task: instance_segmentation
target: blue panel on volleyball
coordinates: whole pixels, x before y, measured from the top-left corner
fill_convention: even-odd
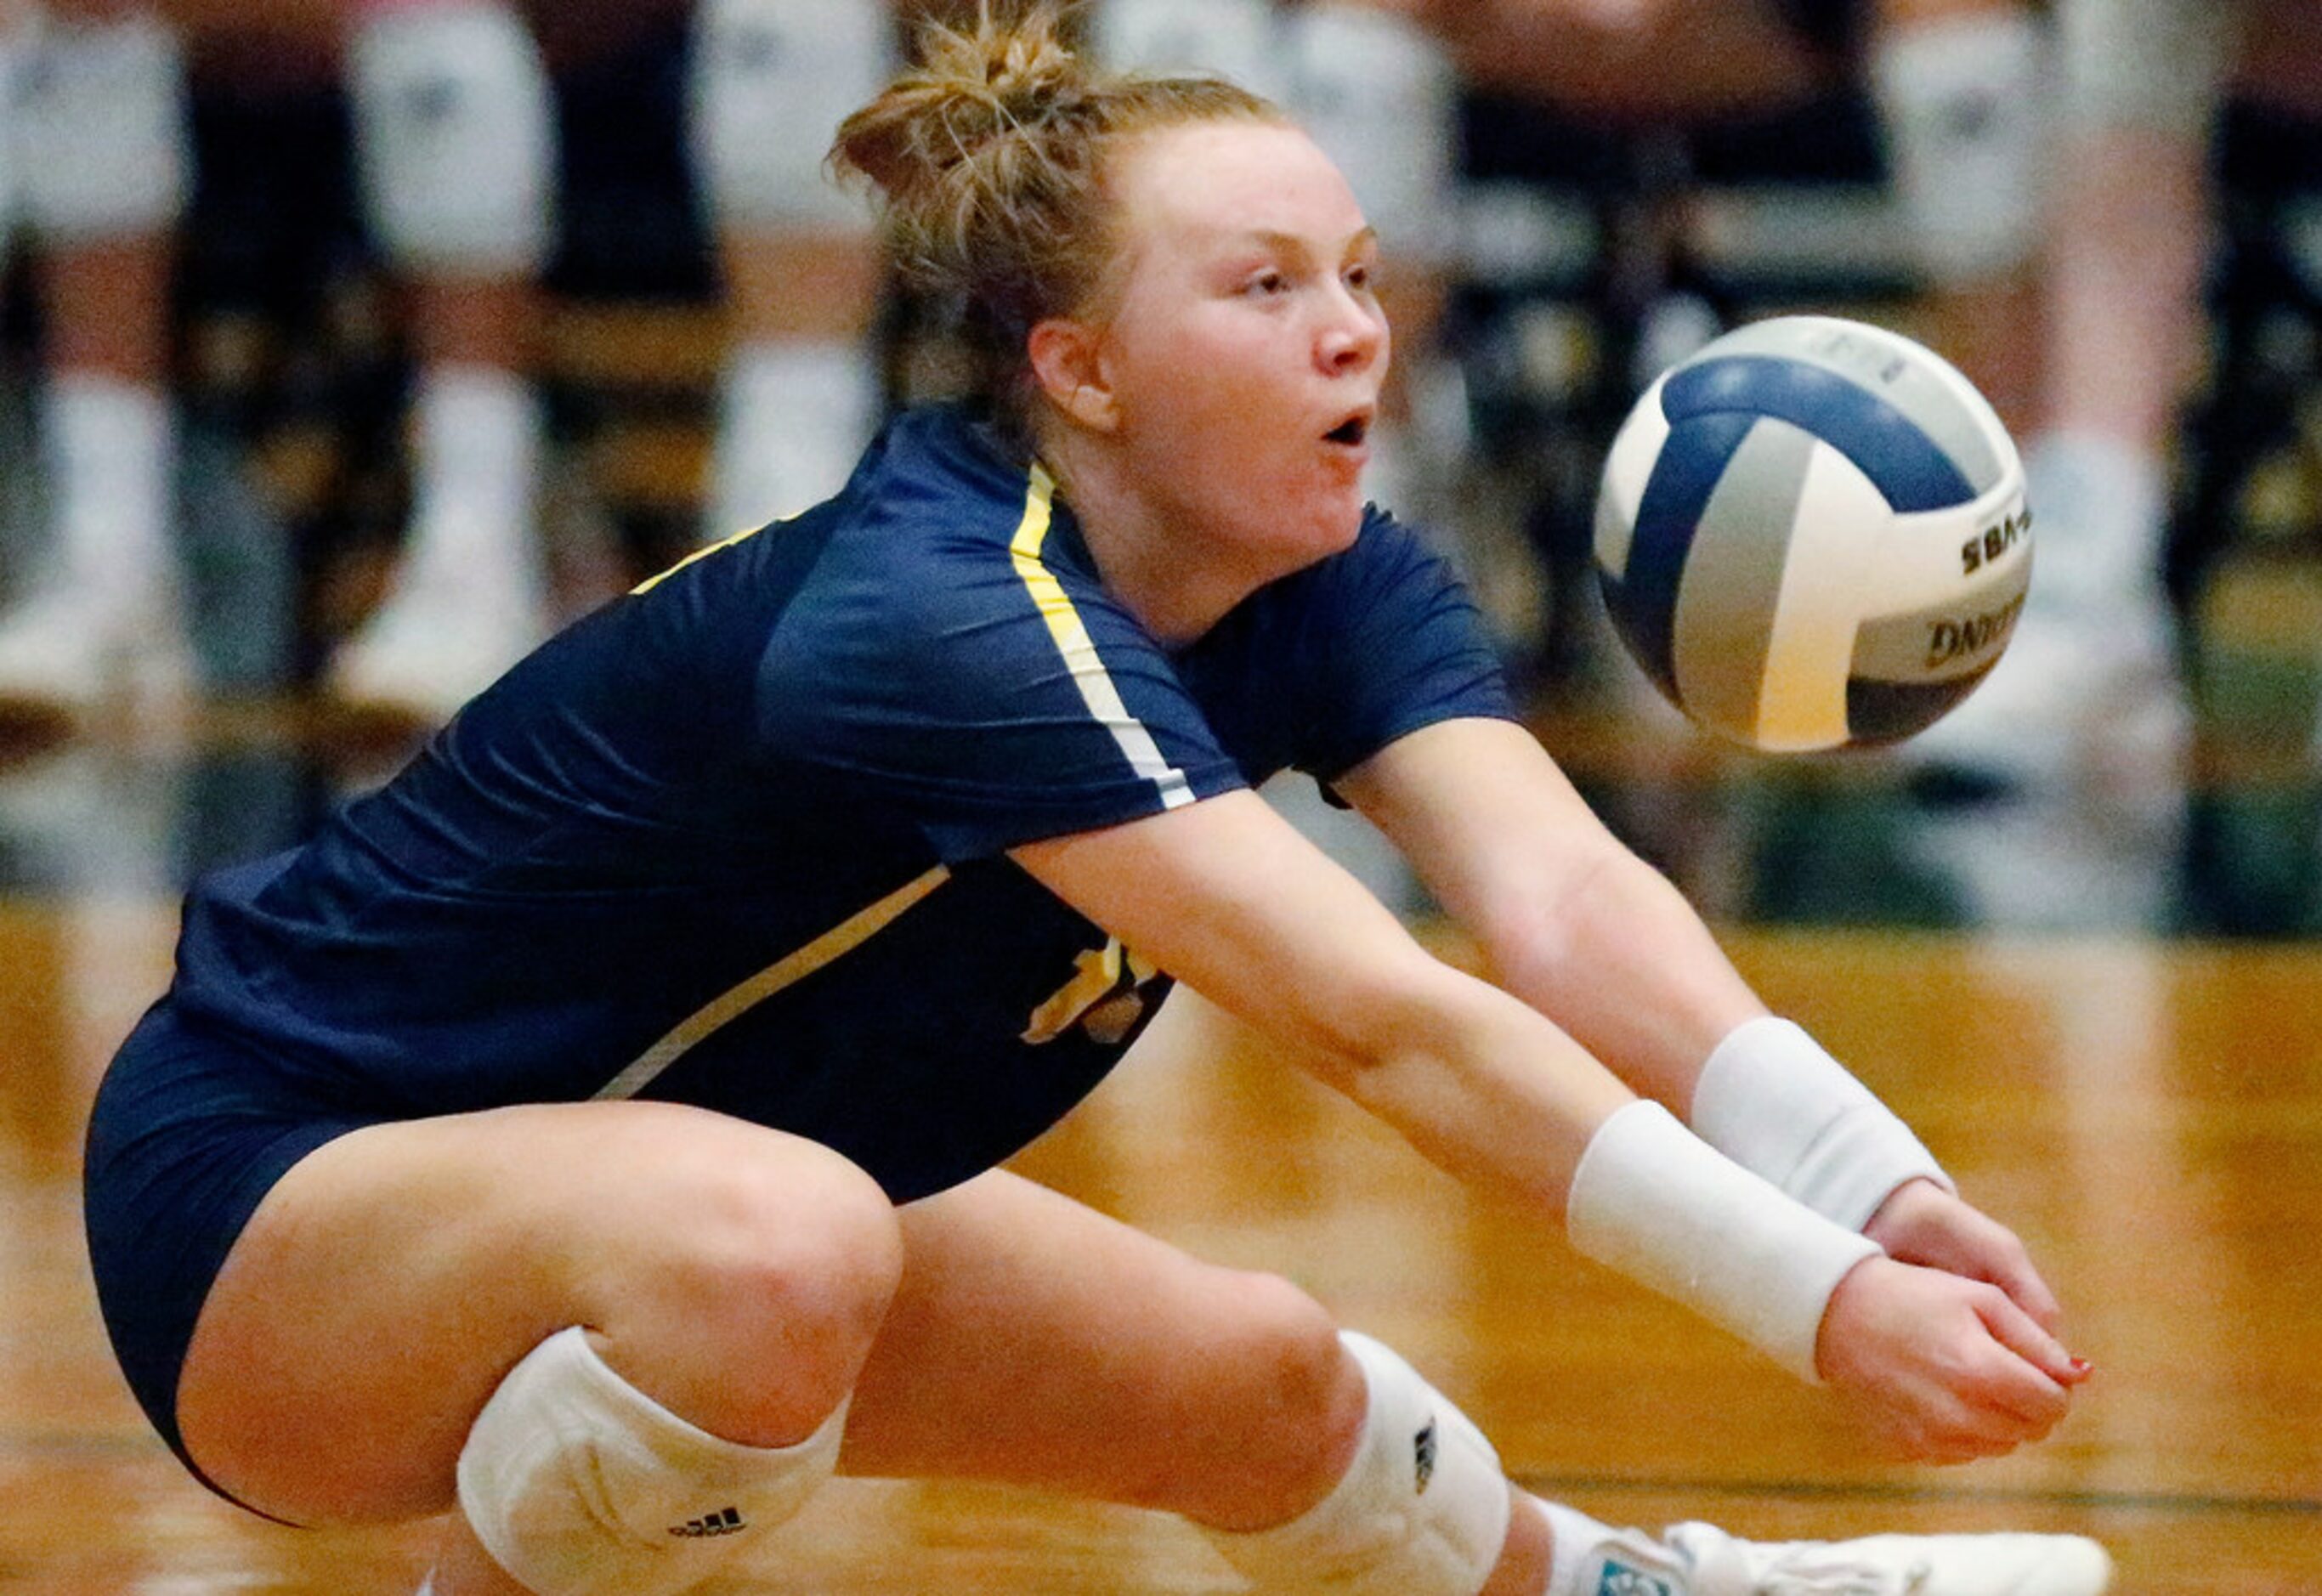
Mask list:
[[[1706,360],[1673,372],[1662,388],[1661,407],[1673,427],[1691,419],[1728,413],[1787,420],[1837,450],[1860,470],[1897,513],[1944,509],[1974,500],[1977,492],[1958,467],[1915,424],[1877,395],[1823,366],[1770,356],[1739,355]]]
[[[1899,741],[1924,729],[1962,700],[1988,673],[1988,668],[1971,674],[1936,682],[1915,683],[1883,682],[1860,678],[1851,679],[1846,688],[1847,724],[1851,743],[1871,747]]]
[[[1668,690],[1675,693],[1674,633],[1678,588],[1702,515],[1729,462],[1758,419],[1751,414],[1726,413],[1696,417],[1672,425],[1642,492],[1620,586],[1623,600],[1612,608],[1630,631],[1632,649]]]

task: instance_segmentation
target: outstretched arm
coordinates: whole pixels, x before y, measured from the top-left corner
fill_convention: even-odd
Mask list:
[[[1390,837],[1452,917],[1477,938],[1490,962],[1492,979],[1557,1023],[1631,1085],[1687,1118],[1702,1066],[1717,1043],[1767,1009],[1728,960],[1695,909],[1665,877],[1634,854],[1606,828],[1531,734],[1510,723],[1469,718],[1434,725],[1397,741],[1338,781],[1339,789]]]
[[[1790,1199],[1689,1134],[1664,1109],[1646,1103],[1532,1005],[1432,958],[1371,895],[1251,793],[1234,793],[1123,825],[1019,847],[1013,857],[1052,890],[1212,1000],[1288,1044],[1300,1059],[1454,1175],[1561,1218],[1578,1249],[1674,1296],[1798,1371],[1864,1393],[1863,1410],[1904,1449],[1924,1457],[1989,1455],[2045,1433],[2064,1412],[2070,1357],[2034,1326],[2020,1336],[1993,1323],[2006,1299],[1997,1289],[1877,1256],[1877,1246]]]
[[[1339,784],[1390,834],[1452,915],[1481,940],[1499,983],[1556,1022],[1635,1089],[1661,1101],[1713,1145],[1828,1217],[1877,1238],[1893,1256],[1999,1285],[2033,1318],[2053,1329],[2057,1304],[2014,1235],[1958,1199],[1937,1163],[1909,1130],[1801,1029],[1769,1016],[1676,888],[1609,834],[1531,734],[1504,722],[1463,719],[1431,726],[1393,743]]]
[[[1402,1131],[1423,1154],[1461,1179],[1559,1217],[1579,1157],[1598,1126],[1632,1094],[1553,1025],[1515,999],[1433,958],[1356,879],[1336,865],[1252,793],[1237,792],[1118,827],[1035,844],[1014,851],[1019,863],[1069,903],[1220,1006],[1284,1042],[1320,1077]]]

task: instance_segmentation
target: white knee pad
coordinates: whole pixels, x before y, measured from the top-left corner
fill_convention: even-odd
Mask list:
[[[1101,0],[1092,14],[1092,43],[1098,57],[1116,69],[1163,74],[1203,73],[1222,77],[1258,95],[1280,101],[1287,90],[1287,75],[1283,71],[1272,0]]]
[[[1878,43],[1870,72],[1885,134],[1895,195],[1922,266],[1938,284],[1974,281],[2025,265],[2036,251],[2043,208],[2049,96],[2046,29],[2028,10],[1972,13],[1893,30]]]
[[[1292,107],[1301,123],[1342,170],[1391,256],[1433,263],[1447,260],[1453,248],[1451,200],[1457,179],[1456,78],[1442,52],[1422,30],[1403,18],[1365,5],[1311,1],[1291,14]]]
[[[358,184],[373,236],[394,263],[407,269],[478,277],[535,274],[547,260],[553,232],[555,129],[552,90],[535,42],[514,8],[493,0],[438,0],[368,13],[352,41],[349,68]]]
[[[154,17],[138,15],[117,22],[44,25],[26,67],[21,127],[22,192],[26,218],[41,236],[59,242],[87,242],[167,229],[183,214],[189,181],[188,113],[181,49],[176,32]]]
[[[1357,1333],[1342,1332],[1341,1340],[1363,1368],[1370,1395],[1364,1432],[1353,1465],[1324,1500],[1289,1524],[1254,1533],[1205,1531],[1224,1557],[1261,1590],[1325,1590],[1348,1596],[1476,1596],[1498,1560],[1510,1522],[1510,1494],[1496,1453],[1471,1421],[1385,1345]]]
[[[605,1365],[578,1326],[551,1336],[510,1371],[479,1415],[458,1462],[458,1495],[462,1510],[486,1549],[515,1578],[542,1596],[670,1596],[705,1579],[759,1535],[793,1515],[834,1471],[846,1417],[845,1403],[807,1440],[783,1448],[746,1447],[709,1435],[660,1407]]]
[[[894,41],[887,7],[862,0],[700,0],[690,64],[689,120],[692,158],[710,217],[719,224],[836,232],[867,232],[872,212],[862,197],[835,183],[825,169],[825,158],[841,120],[878,94],[894,67]]]
[[[2146,129],[2187,138],[2205,136],[2216,112],[2244,8],[2234,0],[2054,0],[2062,122],[2072,132],[2085,134],[2121,128]]]

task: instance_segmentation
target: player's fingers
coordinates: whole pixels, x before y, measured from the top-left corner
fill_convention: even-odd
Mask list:
[[[2012,1272],[1996,1282],[2038,1325],[2052,1337],[2060,1337],[2061,1330],[2061,1306],[2054,1294],[2027,1261],[2021,1272]]]
[[[1961,1427],[1962,1438],[1984,1448],[1983,1455],[1997,1455],[2020,1445],[2044,1438],[2070,1412],[2071,1392],[2014,1354],[1993,1349],[1979,1379],[1962,1393],[1971,1415]]]
[[[1992,1341],[1961,1392],[2016,1444],[2043,1437],[2063,1420],[2071,1406],[2070,1382],[2042,1366],[2044,1359],[2061,1358],[2068,1374],[2075,1362],[2010,1300],[1994,1292],[1978,1309]]]
[[[1997,1290],[1979,1295],[1975,1309],[1992,1337],[2059,1387],[2074,1384],[2086,1376],[2086,1365],[2076,1359],[2056,1336],[2017,1304],[2012,1294]]]
[[[2061,1335],[2061,1309],[2059,1300],[2031,1262],[2028,1252],[2012,1233],[2003,1233],[2004,1240],[1995,1248],[1996,1255],[1989,1272],[1990,1282],[1998,1286],[2022,1310],[2053,1338]]]
[[[2071,1401],[2070,1391],[2022,1363],[2015,1359],[2012,1367],[2000,1373],[1982,1393],[1988,1410],[1999,1418],[2001,1424],[2018,1442],[2043,1438],[2068,1415]]]
[[[1914,1461],[1953,1464],[2004,1455],[2034,1436],[2020,1418],[1990,1407],[1954,1397],[1923,1408],[1901,1431],[1902,1451]]]
[[[1998,1286],[2028,1315],[2052,1336],[2061,1334],[2061,1312],[2060,1301],[2031,1262],[2029,1251],[2013,1231],[1985,1216],[1978,1213],[1931,1249],[1942,1255],[1930,1261],[1956,1273]]]
[[[1883,1429],[1899,1454],[1914,1461],[1949,1464],[2002,1455],[2053,1427],[2054,1419],[2041,1409],[2037,1393],[2015,1388],[2025,1383],[2045,1385],[2059,1398],[2062,1393],[2016,1355],[1997,1345],[1978,1327],[1980,1350],[1961,1349],[1963,1355],[1942,1359],[1928,1379],[1913,1379],[1886,1392],[1875,1407],[1874,1427]]]

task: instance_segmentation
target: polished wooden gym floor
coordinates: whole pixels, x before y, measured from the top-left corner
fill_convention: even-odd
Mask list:
[[[2098,1367],[2072,1417],[2048,1443],[2010,1459],[1954,1470],[1899,1465],[1869,1454],[1818,1396],[1668,1306],[1569,1255],[1552,1229],[1476,1201],[1212,1012],[1181,1001],[1104,1090],[1021,1160],[1023,1170],[1211,1257],[1288,1272],[1354,1324],[1394,1343],[1487,1427],[1517,1478],[1610,1519],[1653,1526],[1699,1516],[1757,1537],[1833,1537],[1880,1529],[2075,1529],[2115,1549],[2124,1592],[2282,1596],[2322,1591],[2322,959],[2298,906],[2313,835],[2312,785],[2209,791],[2175,819],[2169,860],[2135,858],[2142,822],[2108,809],[2042,816],[1907,798],[1875,764],[1803,775],[1709,759],[1681,738],[1592,737],[1570,730],[1571,762],[1725,928],[1732,951],[1776,1007],[1805,1021],[1917,1124],[1970,1192],[2021,1229],[2068,1306],[2071,1342]],[[356,1596],[410,1591],[425,1552],[420,1532],[296,1533],[245,1518],[191,1483],[144,1427],[105,1354],[80,1250],[76,1177],[84,1108],[106,1052],[163,980],[182,874],[329,799],[302,734],[224,716],[169,752],[132,740],[85,739],[0,771],[0,1588],[14,1596],[193,1596],[252,1591]],[[1234,1586],[1201,1542],[1174,1520],[983,1488],[841,1481],[731,1592],[1207,1592]],[[2272,932],[2187,935],[2189,884],[2203,872],[2263,880],[2269,859],[2291,884],[2235,892],[2286,909]],[[1946,860],[1969,862],[1943,915],[1909,914]],[[1413,917],[1456,959],[1466,950],[1417,908]],[[2225,859],[2218,838],[2251,839],[2256,860]]]

